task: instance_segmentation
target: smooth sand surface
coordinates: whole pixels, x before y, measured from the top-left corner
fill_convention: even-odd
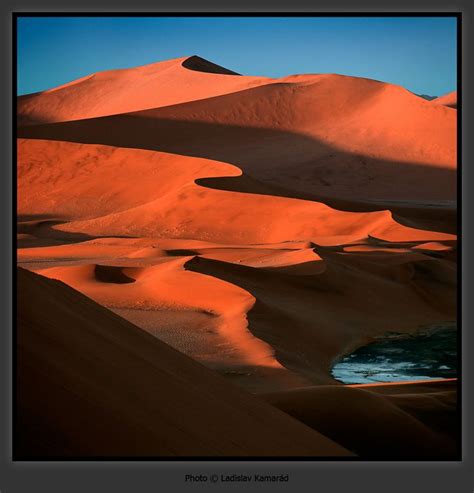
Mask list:
[[[384,395],[377,392],[375,386],[324,386],[273,393],[262,396],[265,400],[364,457],[392,459],[398,458],[413,459],[425,458],[436,459],[451,458],[456,450],[456,382],[451,382],[449,390],[441,390],[428,392],[424,389],[396,384],[391,387],[401,393],[394,395]]]
[[[456,111],[439,100],[427,101],[398,86],[367,79],[331,74],[305,74],[277,79],[241,76],[197,57],[187,57],[130,69],[98,73],[52,90],[18,98],[18,260],[22,267],[68,284],[105,307],[235,383],[254,393],[280,393],[322,384],[335,387],[323,400],[354,399],[354,403],[368,403],[368,416],[380,407],[397,430],[414,429],[414,435],[430,444],[433,431],[405,412],[412,404],[397,405],[384,397],[342,389],[329,373],[333,364],[352,350],[390,332],[412,333],[434,323],[456,320]],[[407,444],[398,443],[386,453],[400,453]],[[379,447],[373,442],[360,452],[368,455]]]

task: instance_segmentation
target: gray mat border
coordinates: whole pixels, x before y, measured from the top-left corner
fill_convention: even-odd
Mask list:
[[[270,2],[258,1],[220,4],[216,1],[136,1],[131,4],[123,1],[89,0],[65,4],[59,0],[38,1],[5,1],[1,4],[3,77],[1,77],[3,130],[1,134],[3,158],[0,182],[4,188],[0,198],[2,205],[1,271],[0,276],[3,294],[1,298],[3,321],[0,333],[0,347],[3,351],[0,385],[0,493],[33,492],[142,492],[235,489],[258,490],[291,488],[296,491],[310,491],[325,493],[351,492],[417,493],[427,491],[434,493],[461,493],[474,491],[473,456],[473,431],[468,417],[472,412],[472,367],[468,352],[474,341],[469,329],[472,318],[469,302],[469,289],[473,266],[468,254],[471,250],[472,242],[468,224],[473,200],[469,198],[468,192],[472,179],[469,156],[472,156],[472,141],[468,137],[472,106],[468,91],[463,92],[463,110],[462,233],[463,256],[460,269],[462,273],[463,339],[463,460],[459,462],[399,462],[200,462],[128,462],[20,463],[11,461],[11,437],[12,247],[12,167],[11,130],[12,126],[11,47],[11,13],[34,12],[157,12],[220,12],[290,12],[341,13],[386,12],[394,13],[425,12],[463,12],[463,65],[462,84],[464,88],[472,87],[472,65],[469,61],[472,45],[472,4],[469,0],[445,1],[403,0],[398,2],[369,0],[354,2],[349,0],[316,2],[294,0],[290,3],[276,0]],[[280,484],[204,483],[184,483],[185,474],[218,474],[222,473],[290,474],[289,482]]]

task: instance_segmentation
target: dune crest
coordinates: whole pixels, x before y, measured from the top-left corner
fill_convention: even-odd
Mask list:
[[[446,94],[435,99],[432,102],[436,104],[440,104],[451,108],[457,109],[457,91],[453,91],[453,92]]]

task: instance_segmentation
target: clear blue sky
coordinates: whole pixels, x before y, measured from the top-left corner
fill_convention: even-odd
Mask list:
[[[188,55],[197,55],[245,75],[259,75],[278,77],[298,73],[335,73],[366,77],[399,84],[414,92],[438,96],[456,89],[456,19],[429,17],[415,18],[345,18],[312,17],[290,18],[204,18],[156,18],[66,17],[44,18],[24,17],[18,19],[18,94],[25,94],[51,88],[97,71],[135,66]]]

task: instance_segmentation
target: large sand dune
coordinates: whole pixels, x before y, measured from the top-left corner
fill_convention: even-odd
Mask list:
[[[17,409],[18,433],[15,454],[17,458],[111,456],[280,456],[347,456],[351,454],[342,447],[233,385],[65,285],[19,269],[18,314],[18,382]]]
[[[260,77],[245,77],[196,56],[191,56],[145,65],[137,68],[113,70],[95,73],[52,89],[37,93],[21,96],[18,101],[18,121],[22,124],[32,124],[83,119],[165,106],[223,94],[270,82],[271,79]]]
[[[99,73],[48,91],[18,98],[18,227],[19,263],[25,268],[65,282],[107,308],[252,392],[278,394],[285,402],[293,400],[293,389],[329,385],[332,390],[317,390],[319,397],[307,401],[327,412],[341,400],[380,410],[383,416],[424,443],[415,453],[421,457],[440,437],[407,410],[426,403],[416,398],[392,399],[344,390],[330,375],[331,365],[346,353],[390,331],[412,333],[431,324],[456,319],[456,110],[439,100],[429,102],[400,87],[372,80],[329,74],[291,76],[278,79],[242,76],[193,56],[131,69]],[[346,441],[337,435],[338,442],[365,455],[378,448],[375,442],[361,447],[358,436],[348,433]],[[407,441],[395,441],[388,455],[411,449]]]
[[[84,145],[62,142],[21,139],[19,147],[19,197],[21,214],[61,216],[70,224],[54,228],[97,236],[132,236],[191,238],[229,243],[270,243],[293,240],[313,240],[319,242],[337,241],[339,235],[347,242],[366,238],[370,234],[381,239],[402,241],[452,239],[452,235],[419,230],[402,226],[394,221],[389,211],[358,213],[338,211],[319,202],[277,197],[264,194],[221,191],[196,184],[197,180],[211,176],[239,176],[242,172],[237,168],[224,163],[200,158],[190,158],[167,153],[125,149],[99,145]]]

